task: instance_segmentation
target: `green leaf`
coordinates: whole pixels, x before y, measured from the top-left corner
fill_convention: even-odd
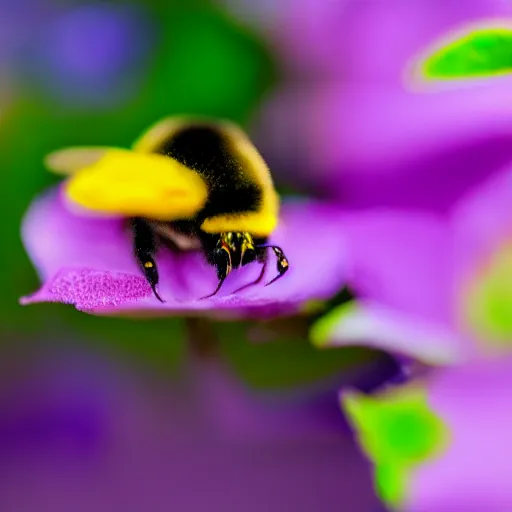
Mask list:
[[[302,337],[298,334],[278,334],[278,338],[267,341],[253,342],[248,339],[252,326],[248,323],[235,323],[231,324],[221,324],[216,327],[221,341],[221,350],[239,377],[252,387],[262,389],[289,388],[305,385],[324,380],[338,378],[347,372],[355,372],[376,359],[376,353],[369,349],[357,347],[326,349],[319,350],[311,345],[307,338],[307,329]],[[291,324],[297,319],[290,319]],[[259,329],[264,324],[258,324]]]
[[[512,73],[512,27],[502,27],[482,26],[471,30],[467,29],[458,35],[435,45],[434,49],[424,58],[420,64],[422,78],[426,80],[446,80],[488,77]]]
[[[406,496],[408,479],[408,475],[406,470],[400,466],[386,465],[379,464],[375,469],[375,482],[376,492],[382,501],[394,509],[399,510],[400,505],[402,505]]]
[[[374,465],[376,486],[380,496],[389,504],[395,507],[399,505],[405,497],[409,476],[413,469],[424,462],[431,459],[444,451],[449,441],[449,430],[437,413],[429,407],[427,389],[416,382],[378,395],[370,396],[354,393],[346,393],[342,398],[342,404],[351,422],[363,449]]]

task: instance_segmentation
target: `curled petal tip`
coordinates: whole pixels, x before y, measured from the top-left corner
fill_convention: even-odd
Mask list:
[[[22,306],[24,306],[30,304],[30,296],[22,296],[18,301],[18,303]]]

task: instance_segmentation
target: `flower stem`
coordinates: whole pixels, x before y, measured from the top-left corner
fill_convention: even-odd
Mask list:
[[[213,324],[210,320],[203,318],[192,318],[185,318],[187,335],[187,344],[190,355],[195,358],[203,360],[216,359],[219,351],[218,349],[219,341],[216,333],[214,329]]]

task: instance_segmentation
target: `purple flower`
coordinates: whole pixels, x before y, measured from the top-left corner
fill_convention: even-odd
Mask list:
[[[508,165],[455,204],[447,215],[378,209],[353,214],[353,222],[344,223],[344,234],[354,273],[349,282],[355,289],[358,300],[332,310],[312,327],[312,340],[319,346],[369,345],[389,352],[415,364],[407,386],[391,388],[374,396],[366,396],[347,391],[342,392],[343,403],[365,451],[374,465],[375,485],[382,499],[397,509],[418,512],[506,510],[512,505],[512,496],[506,475],[510,474],[509,432],[512,427],[512,418],[507,399],[511,387],[512,311],[512,245],[510,241],[510,205],[512,201],[512,168]]]
[[[472,359],[482,354],[497,355],[512,350],[512,308],[510,257],[511,253],[509,207],[512,201],[512,168],[508,166],[486,180],[476,189],[462,198],[451,210],[448,216],[377,209],[353,214],[353,222],[344,223],[343,231],[354,274],[348,284],[354,287],[359,302],[335,308],[313,328],[313,339],[319,345],[373,344],[399,354],[411,354],[430,363],[441,364]]]
[[[133,235],[128,228],[126,217],[141,216],[140,208],[165,218],[177,218],[169,214],[169,208],[188,218],[206,201],[206,187],[197,174],[182,168],[177,162],[163,156],[144,153],[139,146],[134,151],[120,150],[74,152],[63,152],[51,160],[54,167],[79,155],[93,156],[98,162],[88,167],[85,163],[62,188],[49,192],[32,205],[23,223],[22,238],[43,282],[42,288],[31,296],[22,299],[22,303],[47,302],[61,302],[73,304],[80,310],[103,315],[121,314],[166,315],[198,312],[230,317],[252,316],[263,317],[297,313],[308,301],[329,299],[341,289],[348,272],[345,244],[340,233],[337,208],[303,201],[288,202],[283,205],[277,229],[268,242],[283,248],[290,265],[289,271],[278,281],[265,287],[278,273],[278,265],[270,259],[263,281],[255,283],[262,268],[256,262],[230,274],[218,293],[205,299],[216,289],[218,281],[214,267],[208,265],[201,251],[173,250],[161,247],[157,255],[157,264],[160,276],[159,293],[166,303],[159,302],[139,267],[134,255]],[[153,186],[162,179],[165,186]],[[271,209],[270,222],[275,217]],[[264,229],[256,224],[253,229]],[[116,215],[107,217],[106,212]]]
[[[2,468],[10,464],[10,457],[16,457],[20,452],[29,450],[34,453],[48,449],[57,452],[65,452],[72,457],[95,457],[106,436],[110,406],[109,388],[115,387],[112,376],[107,373],[106,365],[94,364],[95,376],[93,380],[90,374],[92,357],[81,354],[80,359],[74,351],[64,350],[57,351],[52,343],[45,343],[45,353],[37,354],[32,347],[29,359],[25,350],[18,352],[5,351],[0,382],[0,449],[3,453]]]
[[[445,43],[444,38],[457,31],[497,25],[510,28],[507,16],[512,15],[512,6],[500,0],[456,0],[441,2],[431,0],[374,2],[352,0],[347,2],[320,2],[304,0],[285,12],[276,37],[295,70],[289,85],[285,84],[268,105],[262,120],[261,145],[277,169],[288,167],[294,178],[322,193],[352,206],[387,205],[428,208],[444,211],[462,194],[512,158],[510,111],[512,103],[510,76],[490,76],[510,69],[505,60],[512,44],[507,35],[490,40],[496,47],[494,53],[486,54],[485,41],[468,45],[467,51],[456,55],[455,65],[466,65],[459,73],[470,76],[476,59],[469,50],[473,49],[489,65],[488,78],[457,80],[449,87],[435,81],[427,91],[415,84],[414,64],[424,57],[425,50]]]
[[[512,358],[497,361],[482,361],[437,371],[427,379],[374,396],[364,396],[348,392],[342,394],[342,401],[347,410],[364,450],[375,465],[374,473],[376,485],[380,495],[393,509],[414,512],[451,512],[456,511],[479,512],[483,510],[503,511],[512,508],[512,490],[509,484],[509,476],[512,469],[512,445],[509,440],[512,427],[512,409],[510,405]]]
[[[374,81],[384,84],[401,85],[401,76],[407,62],[428,45],[455,29],[480,20],[499,21],[512,13],[512,8],[507,0],[456,0],[442,1],[414,0],[408,3],[397,0],[349,0],[342,2],[303,0],[293,0],[288,3],[284,2],[274,27],[274,40],[295,74],[330,79],[335,78]]]
[[[72,510],[120,511],[125,510],[210,510],[214,512],[232,510],[279,512],[283,510],[329,512],[338,510],[340,500],[353,512],[381,511],[372,490],[367,467],[344,423],[334,394],[328,403],[323,396],[284,398],[257,395],[246,390],[218,362],[197,361],[189,364],[179,379],[150,376],[150,372],[136,371],[75,348],[51,350],[47,341],[45,358],[21,359],[14,366],[12,358],[3,358],[11,363],[11,380],[2,382],[1,396],[12,398],[0,400],[0,441],[2,448],[2,480],[0,484],[0,508],[5,511],[33,510],[58,512]],[[73,441],[83,442],[83,426],[76,418],[79,412],[89,414],[88,425],[94,427],[85,450],[76,450]],[[22,430],[40,434],[37,447],[28,436],[19,434]],[[18,430],[1,428],[11,418],[10,425],[19,424]],[[21,374],[13,378],[13,365]]]
[[[452,238],[450,226],[444,219],[435,214],[379,209],[371,209],[365,212],[352,213],[352,220],[345,223],[343,229],[354,272],[348,283],[357,297],[356,301],[334,308],[313,327],[312,338],[316,346],[362,344],[373,344],[398,354],[408,353],[412,350],[419,351],[425,359],[435,363],[450,362],[467,354],[468,345],[460,338],[460,332],[457,328],[452,293],[454,275],[453,271]]]

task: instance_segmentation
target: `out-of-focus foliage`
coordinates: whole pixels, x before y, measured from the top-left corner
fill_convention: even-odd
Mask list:
[[[224,117],[245,124],[275,78],[275,67],[267,49],[252,33],[211,2],[197,0],[161,2],[157,1],[116,3],[35,2],[22,14],[3,6],[7,26],[10,12],[18,30],[14,54],[0,62],[1,70],[10,86],[8,96],[0,96],[0,181],[4,199],[0,205],[2,219],[0,265],[4,272],[0,300],[0,338],[8,340],[16,333],[53,337],[74,332],[96,341],[100,347],[124,351],[165,368],[182,353],[183,327],[181,320],[169,319],[152,322],[95,318],[75,313],[72,308],[54,305],[21,309],[18,304],[18,297],[36,287],[37,277],[21,245],[19,227],[24,212],[34,196],[57,180],[43,168],[42,159],[50,151],[69,145],[105,145],[127,147],[144,128],[161,118],[171,114],[187,113]]]
[[[285,390],[320,382],[339,385],[357,379],[360,375],[361,367],[368,366],[368,372],[375,370],[378,364],[383,362],[375,352],[369,349],[358,347],[348,347],[343,349],[319,350],[311,345],[307,337],[307,329],[288,332],[277,325],[267,324],[248,325],[233,323],[219,325],[220,350],[239,377],[251,387],[262,390]],[[288,321],[283,321],[284,326],[288,327]],[[267,333],[270,337],[265,339]]]

